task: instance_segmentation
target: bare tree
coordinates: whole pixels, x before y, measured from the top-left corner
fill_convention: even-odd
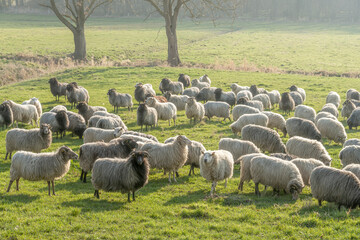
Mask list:
[[[77,60],[82,60],[86,58],[86,50],[85,27],[85,22],[94,11],[97,8],[104,4],[113,1],[111,0],[72,0],[71,3],[67,0],[65,0],[65,5],[60,9],[59,5],[56,5],[55,0],[49,0],[50,5],[42,4],[42,6],[50,8],[61,22],[72,31],[74,37],[75,49],[73,54],[73,58]]]

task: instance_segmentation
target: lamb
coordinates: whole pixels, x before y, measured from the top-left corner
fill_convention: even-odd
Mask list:
[[[67,129],[67,130],[72,132],[72,137],[74,134],[79,137],[79,139],[82,139],[84,132],[86,129],[86,123],[84,118],[79,114],[69,111],[66,112],[69,120],[69,126]]]
[[[243,91],[239,91],[236,96],[236,101],[237,103],[239,99],[242,98],[247,98],[248,100],[252,100],[253,97],[252,94],[249,90],[241,90]]]
[[[199,93],[200,92],[199,88],[195,87],[190,87],[192,88],[185,89],[183,93],[183,95],[185,95],[189,97],[196,97]]]
[[[165,92],[164,96],[167,100],[169,102],[173,103],[176,107],[178,111],[181,110],[185,110],[185,106],[187,101],[189,97],[185,95],[173,95],[169,92]]]
[[[227,118],[231,121],[230,116],[230,105],[224,102],[218,102],[210,101],[204,104],[205,114],[209,119],[209,120],[214,116],[221,118],[224,118],[224,122]]]
[[[273,106],[280,103],[281,98],[280,94],[278,90],[273,90],[269,92],[267,92],[268,97],[269,96],[271,103],[272,107]]]
[[[159,142],[157,138],[155,136],[148,134],[138,132],[134,131],[126,131],[124,132],[120,135],[125,135],[138,136],[148,139],[149,139],[155,142]]]
[[[150,167],[153,168],[164,169],[165,172],[169,172],[169,181],[171,184],[171,172],[173,172],[173,179],[176,183],[175,175],[175,171],[176,173],[185,163],[187,159],[188,153],[188,148],[189,140],[184,136],[180,135],[176,137],[174,142],[166,144],[152,142],[148,142],[144,144],[141,148],[142,151],[146,151],[149,155],[149,159]]]
[[[360,146],[360,139],[356,138],[352,138],[354,139],[350,139],[344,142],[346,143],[343,144],[343,148],[346,148],[344,147],[355,145]]]
[[[230,85],[231,90],[235,93],[235,95],[239,94],[237,93],[244,90],[250,90],[250,87],[246,86],[241,86],[235,83],[234,83]]]
[[[184,88],[189,87],[190,85],[190,77],[187,75],[183,74],[179,74],[178,82],[181,82],[183,84]]]
[[[353,99],[358,100],[360,100],[360,93],[355,89],[351,89],[347,90],[346,94],[346,98],[349,100]]]
[[[233,157],[231,153],[225,150],[218,150],[214,151],[205,151],[200,159],[200,172],[201,176],[207,180],[212,182],[211,192],[210,193],[211,197],[213,196],[218,181],[225,180],[225,187],[226,189],[228,179],[232,178],[233,173],[234,161]]]
[[[328,112],[320,112],[316,115],[315,120],[315,125],[317,125],[317,123],[320,119],[325,118],[336,120],[338,119],[335,116]]]
[[[340,121],[336,120],[335,120],[327,118],[323,118],[318,120],[317,125],[322,137],[330,140],[331,143],[332,139],[334,142],[342,144],[346,141],[347,135],[344,127]]]
[[[209,84],[210,85],[211,85],[211,81],[207,74],[204,75],[199,78],[200,82],[204,82]]]
[[[298,157],[293,155],[282,153],[273,153],[268,156],[273,157],[288,161],[292,160]]]
[[[300,158],[296,158],[290,161],[293,163],[294,163],[299,170],[302,177],[303,181],[305,185],[310,186],[310,176],[313,170],[317,167],[321,166],[325,166],[324,163],[316,159],[311,158],[307,159]]]
[[[354,126],[357,130],[357,128],[360,124],[360,107],[355,109],[354,109],[350,116],[347,120],[347,124],[348,124],[350,131]]]
[[[64,111],[67,112],[67,108],[65,106],[61,105],[58,105],[54,107],[49,111],[51,112],[55,112],[56,113],[60,111]]]
[[[299,105],[295,107],[294,117],[295,115],[295,117],[309,120],[313,122],[315,122],[316,113],[315,109],[309,106],[303,105]]]
[[[267,151],[270,153],[285,153],[286,151],[285,145],[283,143],[278,133],[273,130],[266,127],[254,125],[251,124],[246,126],[242,129],[241,134],[243,140],[247,140],[253,142],[257,147],[263,151]]]
[[[253,143],[249,141],[227,138],[222,138],[219,142],[219,150],[224,150],[229,151],[232,155],[234,160],[237,161],[241,156],[254,153],[261,153],[261,152],[257,146]]]
[[[41,124],[40,128],[28,130],[22,129],[13,129],[8,131],[6,135],[6,154],[5,161],[10,153],[10,160],[13,151],[23,150],[24,151],[29,151],[33,152],[38,153],[43,149],[49,148],[52,142],[52,135],[49,124]]]
[[[164,103],[168,102],[166,98],[163,96],[157,96],[149,94],[147,94],[145,98],[145,102],[148,98],[153,97],[157,100],[162,103]]]
[[[306,99],[306,93],[304,89],[302,88],[297,87],[296,85],[292,85],[289,89],[291,91],[295,91],[299,93],[300,93],[301,97],[302,97],[302,101],[305,101]]]
[[[56,101],[59,101],[60,96],[65,96],[65,101],[66,99],[66,91],[67,83],[61,83],[55,78],[49,78],[51,79],[47,82],[50,84],[50,90],[52,94],[56,99]]]
[[[268,118],[265,114],[259,113],[255,113],[253,114],[245,114],[241,116],[238,120],[230,125],[230,127],[232,131],[235,135],[240,132],[241,132],[242,128],[250,124],[266,127],[268,123]]]
[[[356,107],[354,103],[350,100],[346,100],[343,104],[343,106],[341,112],[341,116],[344,118],[349,118],[352,112]]]
[[[53,133],[56,133],[58,139],[58,135],[59,133],[61,138],[66,135],[65,134],[69,126],[69,120],[68,116],[65,111],[60,111],[56,113],[51,112],[47,112],[42,115],[40,119],[40,125],[45,124],[51,125],[50,126]]]
[[[342,205],[348,208],[355,208],[360,205],[360,181],[354,174],[350,172],[329,167],[323,166],[324,167],[319,167],[313,170],[310,177],[311,191],[314,198],[318,199],[319,207],[323,200],[330,202],[335,202],[338,206],[339,211]]]
[[[78,155],[74,152],[67,146],[63,146],[59,148],[58,147],[57,151],[49,153],[35,153],[20,151],[14,154],[11,164],[10,171],[10,181],[7,190],[8,193],[14,180],[16,180],[16,190],[19,191],[19,182],[20,178],[24,178],[25,180],[36,181],[43,180],[47,181],[48,185],[48,194],[50,197],[50,181],[52,185],[52,194],[55,195],[54,182],[55,179],[59,179],[63,177],[69,171],[71,162],[70,163],[70,159],[77,159]]]
[[[234,122],[235,121],[239,119],[242,115],[247,114],[260,113],[260,111],[256,108],[245,105],[237,105],[233,108],[232,113]]]
[[[161,81],[159,89],[163,93],[165,93],[167,91],[171,93],[176,95],[178,94],[182,94],[184,90],[184,87],[182,83],[180,82],[173,82],[170,80],[166,78],[165,78]]]
[[[292,92],[289,92],[290,95],[293,99],[296,107],[297,106],[303,104],[303,100],[302,96],[299,92],[295,91],[291,91]]]
[[[318,141],[305,138],[297,136],[296,136],[289,139],[286,144],[286,149],[288,154],[294,155],[299,157],[300,158],[312,158],[317,159],[323,162],[326,166],[330,166],[332,160],[329,154],[323,145]]]
[[[224,91],[220,88],[217,88],[214,93],[215,93],[215,101],[219,101],[228,103],[230,106],[234,106],[235,104],[235,98],[236,98],[234,93],[232,92],[222,92]]]
[[[194,97],[190,97],[187,101],[187,103],[185,107],[185,113],[187,118],[190,119],[190,123],[191,125],[191,120],[194,119],[194,125],[198,119],[200,123],[200,121],[204,118],[205,113],[205,109],[203,104],[199,102],[196,102],[195,98]]]
[[[337,118],[339,114],[337,109],[335,105],[331,103],[326,103],[328,104],[325,104],[321,110],[321,112],[328,112],[335,116]]]
[[[203,151],[204,153],[206,150],[202,143],[187,139],[189,140],[188,145],[188,154],[187,159],[185,163],[185,165],[190,165],[190,170],[188,175],[191,176],[191,171],[195,176],[194,169],[195,167],[200,168],[199,161]],[[166,139],[164,143],[166,144],[175,141],[176,137],[173,137]]]
[[[148,130],[148,126],[152,127],[156,127],[154,126],[158,125],[158,115],[156,109],[151,107],[146,106],[146,104],[139,104],[139,106],[137,110],[137,125],[141,126],[141,131],[143,130],[143,126],[144,124],[146,128],[146,132]]]
[[[195,87],[199,89],[200,90],[202,90],[204,88],[209,88],[210,86],[210,84],[205,82],[202,82],[197,79],[193,79],[191,83],[192,87]]]
[[[199,93],[196,97],[196,100],[199,101],[205,101],[203,102],[212,101],[216,101],[215,92],[215,90],[218,88],[212,87],[204,87],[206,88],[202,88]]]
[[[118,127],[114,129],[102,129],[90,127],[85,130],[83,136],[84,134],[84,143],[97,142],[102,141],[106,143],[111,141],[111,140],[119,137],[126,131],[120,127]]]
[[[109,103],[114,107],[114,113],[115,111],[115,106],[116,108],[116,112],[118,112],[118,108],[121,107],[127,107],[128,109],[128,111],[132,110],[133,104],[132,100],[132,96],[129,94],[124,94],[116,92],[116,89],[112,88],[111,90],[110,88],[107,94],[109,99]]]
[[[0,105],[0,126],[5,126],[6,128],[13,124],[13,112],[10,106],[7,102],[5,102]]]
[[[40,101],[39,102],[38,98],[34,97],[30,99],[23,102],[22,105],[31,104],[29,105],[34,105],[36,107],[37,111],[39,117],[41,117],[42,113],[42,107]]]
[[[283,110],[286,113],[284,114],[289,113],[295,109],[295,104],[294,100],[290,94],[289,92],[284,92],[283,94],[282,92],[281,99],[279,105],[279,109]]]
[[[335,105],[337,109],[339,107],[341,99],[340,101],[340,97],[338,93],[333,91],[332,91],[327,95],[326,102],[327,103],[331,103]]]
[[[360,164],[360,146],[354,145],[350,145],[352,146],[348,146],[342,149],[339,154],[339,157],[343,166],[344,167],[345,167],[350,164]]]
[[[256,101],[255,100],[262,102],[264,108],[267,109],[271,109],[272,107],[271,101],[268,95],[266,94],[257,94],[257,95],[253,97],[252,101]]]
[[[102,111],[107,112],[107,110],[105,107],[99,106],[91,106],[89,105],[85,102],[81,102],[75,107],[78,109],[78,113],[84,117],[86,124],[91,117],[92,117],[95,112]]]
[[[249,100],[246,98],[239,98],[237,102],[237,104],[241,104],[256,108],[260,111],[263,111],[264,109],[264,107],[261,101],[255,100]]]
[[[254,158],[260,156],[267,156],[261,153],[253,153],[251,154],[244,155],[238,159],[241,165],[240,168],[240,182],[238,186],[238,190],[243,191],[243,186],[244,182],[248,182],[252,179],[250,171],[251,161]],[[236,161],[235,162],[236,164]]]
[[[80,146],[79,162],[82,170],[80,179],[86,184],[86,179],[87,173],[93,169],[93,166],[96,160],[100,158],[110,157],[113,158],[117,157],[118,158],[125,158],[129,156],[133,149],[137,147],[137,143],[133,140],[129,139],[122,139],[116,138],[118,139],[114,139],[108,143],[100,142],[93,142],[84,144]]]
[[[75,82],[73,83],[69,83],[66,88],[66,93],[68,100],[71,105],[71,108],[75,107],[76,104],[83,101],[84,102],[89,103],[89,99],[90,99],[88,91],[84,88],[80,86],[78,86]]]
[[[290,137],[296,136],[300,136],[305,138],[314,139],[318,141],[321,141],[321,134],[319,130],[317,128],[314,123],[308,120],[295,117],[291,117],[293,118],[289,118],[286,122],[286,129],[289,136]]]
[[[32,126],[34,121],[37,127],[38,125],[39,115],[38,115],[36,107],[33,105],[21,105],[16,103],[11,100],[8,100],[4,102],[8,104],[9,104],[13,113],[13,122],[16,122],[16,127],[18,127],[18,122],[29,123],[31,122]]]
[[[302,191],[304,187],[304,183],[302,179],[301,175],[298,169],[295,164],[289,161],[284,161],[273,157],[263,156],[257,156],[252,159],[250,163],[250,172],[252,179],[255,184],[255,193],[260,197],[259,186],[258,188],[259,183],[264,185],[273,187],[274,191],[278,193],[283,189],[287,193],[292,193],[292,200],[297,200],[298,196]]]
[[[252,94],[254,97],[259,94],[265,94],[267,93],[265,89],[261,88],[259,88],[255,85],[251,85],[250,89],[249,89]]]
[[[133,201],[135,201],[135,192],[146,185],[148,181],[149,173],[149,169],[148,156],[147,152],[135,151],[126,159],[112,158],[102,158],[95,162],[92,177],[92,183],[95,189],[94,196],[99,198],[99,190],[102,189],[106,191],[120,191],[123,193],[128,193],[128,202],[130,202],[130,197],[131,191],[133,196]]]
[[[155,108],[157,112],[158,116],[158,120],[168,120],[169,122],[169,127],[170,125],[170,121],[172,118],[174,122],[174,126],[176,126],[177,111],[176,107],[173,103],[167,102],[169,103],[160,103],[154,98],[148,98],[145,103],[146,103],[147,106]]]
[[[269,111],[265,111],[261,113],[265,114],[268,118],[268,122],[267,127],[271,129],[274,129],[282,131],[284,137],[286,137],[287,133],[286,126],[286,122],[283,116],[277,113],[276,113]]]
[[[348,165],[341,170],[352,172],[359,180],[360,178],[360,164],[350,164]]]
[[[156,93],[153,88],[151,84],[145,84],[139,83],[135,85],[135,89],[134,96],[137,102],[141,103],[145,102],[146,98],[146,97],[149,93],[151,96],[155,96],[156,94]]]
[[[97,129],[98,128],[107,129],[113,129],[117,127],[121,127],[126,130],[128,129],[121,119],[116,119],[112,117],[101,117],[96,124]]]

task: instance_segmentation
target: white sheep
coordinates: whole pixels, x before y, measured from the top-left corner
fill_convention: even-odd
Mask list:
[[[316,159],[311,158],[307,159],[301,158],[296,158],[290,161],[293,163],[294,163],[299,170],[302,177],[303,181],[305,185],[310,186],[310,176],[312,171],[317,167],[321,166],[325,166],[324,163]]]
[[[236,102],[241,98],[242,98],[246,97],[247,99],[252,100],[253,98],[253,97],[252,93],[248,90],[241,90],[243,91],[239,91],[236,96]]]
[[[84,132],[84,144],[87,143],[101,141],[105,142],[109,142],[113,139],[120,137],[125,131],[125,130],[120,127],[117,127],[113,129],[103,129],[91,127],[89,128],[87,128]]]
[[[256,108],[245,105],[237,105],[233,108],[232,113],[234,122],[235,121],[239,119],[242,115],[247,114],[260,113],[260,111]]]
[[[256,108],[260,111],[263,111],[264,109],[264,107],[261,101],[255,100],[249,100],[245,97],[243,97],[238,99],[237,104],[241,104],[249,106]]]
[[[299,93],[301,96],[303,101],[307,100],[306,99],[306,93],[304,89],[302,88],[297,87],[296,85],[292,85],[289,89],[291,90],[289,91],[295,91],[299,92]],[[294,100],[295,102],[295,99]]]
[[[30,99],[23,102],[22,105],[31,104],[29,105],[34,105],[36,107],[38,114],[39,117],[41,117],[42,113],[42,107],[40,102],[38,98],[34,97]]]
[[[336,92],[332,91],[327,95],[326,99],[326,103],[331,103],[333,104],[338,108],[340,105],[341,100],[339,94]]]
[[[181,110],[185,110],[185,106],[187,101],[189,97],[185,95],[174,95],[169,92],[165,92],[164,96],[167,100],[169,102],[173,103],[176,107],[178,111]]]
[[[271,101],[268,95],[266,94],[258,94],[252,98],[252,101],[256,101],[255,100],[262,102],[264,108],[267,109],[271,109],[272,107]]]
[[[349,99],[354,99],[352,97],[353,93],[357,95],[359,95],[359,92],[355,89],[349,89],[348,91],[347,89],[346,95],[346,99],[351,100]],[[357,100],[359,100],[358,98]]]
[[[241,156],[253,153],[260,153],[260,149],[253,143],[249,141],[235,139],[227,138],[222,138],[219,142],[219,150],[225,150],[230,152],[233,156],[233,158],[235,162],[236,163]]]
[[[188,97],[187,103],[185,107],[185,113],[187,118],[190,119],[190,125],[193,118],[194,120],[194,125],[198,119],[200,121],[204,118],[205,114],[205,109],[203,104],[199,102],[196,102],[195,98],[193,97],[189,98]]]
[[[199,78],[200,83],[201,82],[205,82],[209,84],[210,85],[211,85],[211,81],[207,74],[204,75],[200,77]]]
[[[322,137],[330,140],[331,143],[332,139],[334,142],[342,144],[346,141],[347,135],[344,127],[342,123],[337,120],[335,120],[327,118],[322,118],[318,120],[317,124],[317,128],[318,128],[320,132]]]
[[[13,112],[13,122],[16,122],[16,127],[18,127],[18,122],[29,123],[31,123],[33,126],[33,121],[35,122],[36,126],[40,126],[38,124],[39,116],[37,110],[37,108],[33,105],[24,105],[18,104],[10,100],[5,101],[9,104]]]
[[[244,182],[248,182],[252,179],[250,169],[251,164],[251,160],[255,157],[262,156],[267,156],[261,153],[253,153],[251,154],[247,154],[240,157],[235,163],[238,161],[240,162],[240,182],[238,186],[238,190],[243,191],[243,186]]]
[[[109,99],[110,104],[114,107],[114,113],[115,111],[115,106],[116,108],[116,112],[118,112],[118,108],[121,107],[127,107],[130,112],[130,110],[132,111],[133,104],[132,100],[132,96],[129,94],[115,92],[117,91],[114,89],[110,89],[107,94]]]
[[[238,93],[239,92],[243,90],[248,90],[251,88],[247,86],[241,86],[235,83],[232,83],[230,87],[233,92],[237,95]]]
[[[268,97],[269,96],[271,102],[271,106],[272,104],[273,106],[280,103],[281,98],[280,93],[278,90],[273,90],[269,92],[267,92]]]
[[[56,113],[60,111],[64,111],[67,112],[67,108],[65,106],[61,105],[58,105],[54,107],[48,112],[55,112]]]
[[[316,113],[315,109],[309,106],[303,105],[299,105],[295,107],[294,117],[296,117],[309,120],[313,122],[315,122]]]
[[[205,114],[209,119],[209,120],[214,116],[221,118],[224,118],[224,122],[227,118],[231,121],[230,116],[230,105],[224,102],[218,102],[210,101],[204,104]]]
[[[240,132],[241,132],[242,128],[250,124],[252,124],[266,127],[268,124],[268,118],[265,114],[259,113],[255,113],[251,114],[245,114],[241,116],[238,120],[230,125],[230,127],[232,131],[235,135]]]
[[[289,92],[290,95],[294,101],[295,105],[296,106],[301,105],[303,103],[303,99],[301,94],[299,92],[295,91],[293,91]]]
[[[281,115],[280,114],[269,111],[263,111],[262,113],[266,115],[268,118],[268,122],[267,127],[271,129],[281,130],[285,138],[287,134],[286,126],[286,123],[285,118]]]
[[[347,166],[343,168],[343,170],[352,172],[360,181],[360,164],[350,164],[348,165]]]
[[[158,120],[168,120],[169,122],[169,127],[170,125],[170,121],[172,118],[174,122],[174,126],[176,126],[177,111],[176,106],[172,103],[169,102],[165,103],[161,103],[157,101],[154,97],[149,97],[145,102],[147,106],[155,108],[158,114]]]
[[[200,90],[199,88],[195,87],[190,87],[192,88],[188,88],[184,90],[183,95],[185,95],[189,97],[195,97],[199,94]]]
[[[287,132],[290,136],[288,137],[299,136],[320,141],[321,139],[321,134],[320,132],[312,121],[300,118],[294,117],[293,117],[286,120],[286,128]]]
[[[339,114],[337,107],[334,104],[330,103],[326,103],[321,110],[321,112],[328,112],[335,116],[337,118]]]
[[[343,166],[344,167],[345,167],[350,164],[360,164],[360,146],[355,145],[351,145],[344,148],[339,152],[339,157]]]
[[[349,139],[346,141],[345,142],[343,145],[343,148],[346,148],[344,147],[355,145],[360,146],[360,139],[356,138],[351,138],[353,139]]]
[[[127,128],[123,121],[112,117],[102,117],[97,121],[96,126],[96,128],[109,129],[113,129],[117,127],[121,127],[126,130],[127,130]],[[91,119],[90,117],[89,121]]]
[[[200,90],[204,89],[202,88],[210,87],[210,84],[205,82],[202,82],[197,79],[193,79],[191,83],[192,87],[196,87]]]
[[[335,120],[337,120],[337,117],[336,117],[330,113],[328,112],[320,112],[316,115],[315,120],[315,125],[317,125],[318,120],[322,118],[327,118]]]

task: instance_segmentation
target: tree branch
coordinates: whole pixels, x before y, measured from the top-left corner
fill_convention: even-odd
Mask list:
[[[71,13],[73,17],[73,18],[77,19],[77,16],[71,7],[69,3],[69,0],[65,0],[66,7]],[[75,21],[74,21],[75,23],[77,22]]]
[[[63,16],[69,19],[75,23],[76,24],[77,24],[76,20],[71,16],[66,14],[63,14]]]
[[[144,0],[150,3],[157,11],[159,14],[165,18],[165,14],[156,3],[152,0]]]
[[[52,10],[61,22],[66,26],[73,32],[77,31],[76,30],[76,28],[66,19],[65,18],[59,11],[56,5],[54,0],[50,0],[51,6],[52,7],[48,6],[46,7],[48,7]]]
[[[96,5],[91,9],[89,7],[90,11],[89,12],[85,12],[85,22],[89,16],[93,13],[95,9],[106,3],[108,3],[112,1],[113,0],[105,0],[101,2]],[[91,4],[95,2],[95,0],[93,0],[91,3]]]

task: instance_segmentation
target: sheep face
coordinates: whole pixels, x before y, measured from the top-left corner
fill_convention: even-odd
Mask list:
[[[169,92],[165,92],[163,96],[168,100],[171,98],[171,93]]]
[[[292,200],[297,200],[299,196],[299,195],[302,191],[302,190],[304,187],[304,185],[300,185],[299,183],[295,182],[291,182],[289,183],[290,185],[289,190],[292,195]]]
[[[237,87],[235,83],[233,83],[233,85],[232,83],[230,87],[232,91],[235,91]]]
[[[151,107],[153,107],[156,103],[156,99],[153,97],[151,97],[147,99],[145,103],[147,103],[145,104]]]
[[[122,127],[118,127],[114,129],[114,137],[117,138],[121,136],[124,131]]]
[[[162,88],[167,88],[171,81],[169,79],[165,78],[163,80],[162,78],[161,85],[164,87]]]
[[[215,152],[205,152],[203,155],[203,160],[205,164],[209,164],[209,165],[213,163],[215,154]]]
[[[296,85],[292,85],[289,89],[291,91],[298,91],[298,87]]]
[[[199,80],[197,79],[193,79],[191,82],[192,85],[195,85],[199,83]]]
[[[55,78],[50,78],[48,82],[49,83],[52,85],[58,83],[57,79]]]
[[[47,124],[41,124],[40,129],[40,133],[44,135],[47,135],[51,133],[51,126]]]
[[[30,99],[30,104],[34,104],[39,101],[38,98],[34,97]]]
[[[249,100],[245,97],[242,97],[238,99],[237,104],[247,104],[245,103]]]
[[[86,111],[88,108],[88,104],[85,102],[81,102],[75,107],[80,111]]]
[[[131,139],[125,139],[125,140],[120,142],[120,144],[128,148],[129,151],[130,149],[130,151],[136,148],[137,148],[138,145],[137,145],[136,141],[135,141]]]
[[[71,92],[76,88],[74,84],[73,83],[69,83],[66,88],[66,91]]]
[[[86,126],[85,124],[81,124],[81,125],[76,126],[74,130],[74,134],[78,136],[80,138],[78,139],[82,139],[84,131],[86,130]]]
[[[116,92],[117,91],[113,88],[111,89],[109,89],[107,95],[111,96],[115,94]]]
[[[196,103],[196,101],[194,97],[191,97],[187,99],[186,103],[190,106],[191,106]]]
[[[143,165],[144,161],[148,158],[148,153],[144,151],[134,151],[136,152],[132,152],[131,156],[133,157],[137,165]]]
[[[75,160],[78,159],[78,155],[70,149],[70,148],[66,146],[62,146],[59,150],[59,152],[61,156],[63,161],[66,162],[71,159]]]

